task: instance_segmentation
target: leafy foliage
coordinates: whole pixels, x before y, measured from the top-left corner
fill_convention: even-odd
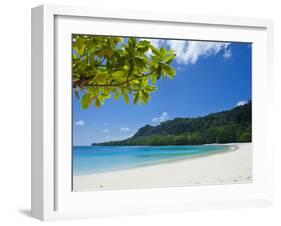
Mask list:
[[[121,141],[114,141],[97,144],[92,145],[195,145],[213,143],[221,143],[244,142],[251,142],[252,109],[251,100],[249,103],[242,106],[235,107],[231,110],[210,114],[204,117],[192,118],[178,118],[164,122],[157,126],[153,126],[147,125],[139,129],[137,133],[131,138]]]
[[[81,92],[83,93],[82,104],[82,109],[87,109],[93,102],[97,108],[103,105],[105,101],[113,96],[115,100],[119,99],[121,95],[126,103],[140,104],[147,103],[151,98],[151,93],[157,91],[157,81],[161,78],[167,77],[173,79],[176,74],[175,69],[170,65],[176,55],[175,51],[162,48],[158,49],[146,40],[138,40],[135,38],[129,38],[125,40],[120,37],[97,36],[73,35],[73,52],[72,56],[73,62],[72,67],[73,87],[76,97],[80,97]]]

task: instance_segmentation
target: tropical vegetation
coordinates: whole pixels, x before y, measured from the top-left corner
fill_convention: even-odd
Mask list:
[[[242,106],[238,106],[230,110],[210,114],[205,116],[194,118],[177,118],[163,122],[159,125],[155,126],[147,125],[139,129],[135,135],[127,139],[119,141],[113,141],[95,144],[95,143],[91,145],[106,145],[110,146],[119,145],[149,145],[153,146],[160,145],[195,145],[217,143],[251,142],[252,138],[252,104],[250,100],[248,103]]]
[[[73,85],[74,93],[78,99],[82,93],[82,108],[86,109],[93,103],[97,108],[104,104],[105,100],[113,97],[117,100],[121,95],[126,103],[141,104],[146,104],[151,98],[151,93],[157,91],[157,80],[168,78],[173,79],[176,74],[176,70],[170,65],[176,56],[175,50],[168,50],[164,47],[160,48],[156,48],[150,41],[138,39],[132,37],[124,39],[120,37],[76,35],[73,35],[72,71]]]

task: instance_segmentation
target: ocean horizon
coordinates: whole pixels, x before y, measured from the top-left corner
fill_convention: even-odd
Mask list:
[[[226,145],[186,145],[182,146],[73,146],[73,175],[78,176],[108,172],[128,169],[164,163],[180,160],[212,154],[229,150],[230,146]]]

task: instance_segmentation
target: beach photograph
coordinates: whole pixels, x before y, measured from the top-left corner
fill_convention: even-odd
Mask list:
[[[131,189],[190,186],[219,185],[251,183],[253,179],[252,164],[253,159],[252,138],[252,43],[193,40],[182,40],[158,38],[128,37],[72,34],[72,188],[74,192],[120,189]]]

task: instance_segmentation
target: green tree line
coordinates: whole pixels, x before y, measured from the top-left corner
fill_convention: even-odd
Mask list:
[[[137,133],[131,138],[120,141],[112,141],[92,145],[107,145],[111,146],[118,145],[152,145],[150,146],[159,145],[196,145],[214,143],[224,143],[247,142],[251,142],[252,138],[252,105],[250,100],[247,104],[233,108],[231,110],[210,114],[206,116],[195,118],[178,118],[164,122],[157,126],[147,125],[139,129]]]

